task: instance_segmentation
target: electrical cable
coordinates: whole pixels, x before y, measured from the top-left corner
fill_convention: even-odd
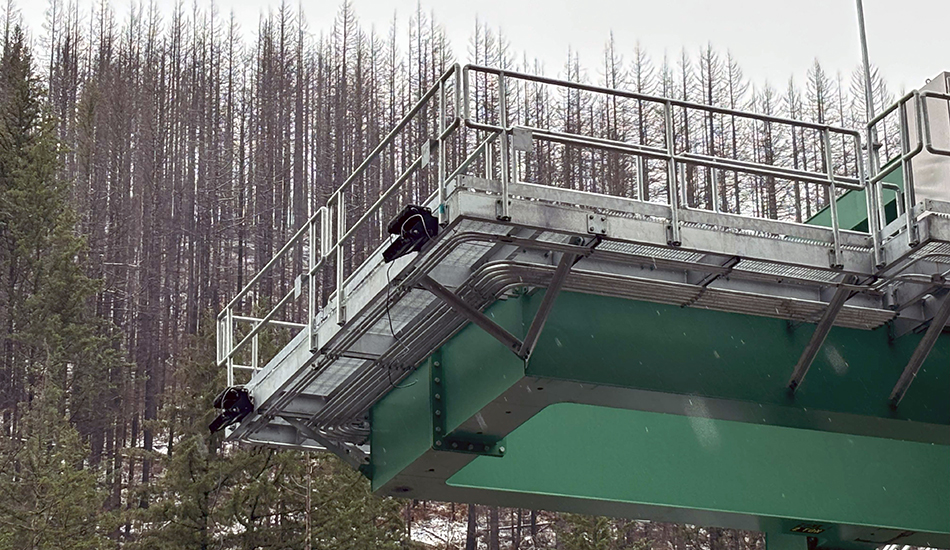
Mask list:
[[[391,296],[392,284],[390,271],[394,263],[390,263],[387,267],[386,271],[387,283],[386,313],[391,334],[394,339],[405,349],[408,354],[411,350],[401,340],[395,333],[391,313]],[[407,388],[417,383],[417,380],[405,385],[399,385],[393,382],[391,373],[392,367],[387,365],[386,369],[388,377],[389,383],[392,389],[398,389]],[[404,222],[401,232],[404,231],[405,224]],[[392,235],[389,240],[392,241]]]

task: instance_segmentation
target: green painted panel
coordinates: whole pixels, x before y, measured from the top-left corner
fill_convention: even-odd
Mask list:
[[[431,435],[432,426],[429,402],[429,363],[424,363],[392,390],[371,409],[371,448],[372,482],[374,491],[400,472],[431,447],[432,442]]]
[[[444,398],[447,429],[451,431],[524,376],[524,362],[479,327],[469,324],[439,350],[442,374],[445,378]],[[372,482],[374,491],[391,479],[432,446],[432,423],[430,401],[430,374],[433,360],[431,356],[414,372],[375,404],[372,409],[371,457],[373,468]],[[485,313],[516,336],[522,335],[522,301],[517,299],[496,302]]]
[[[844,229],[867,232],[867,207],[865,191],[850,190],[839,196],[837,202],[839,221],[839,226]],[[883,194],[886,215],[888,224],[896,218],[897,214],[896,200],[897,196],[896,191],[884,189]],[[807,224],[831,227],[831,215],[829,207],[825,207],[804,222]],[[885,176],[883,181],[903,187],[902,168],[898,166]]]
[[[524,376],[524,362],[504,346],[477,326],[469,325],[440,349],[446,381],[446,424],[449,431],[453,430],[480,410],[488,402],[494,399]],[[510,299],[497,302],[486,310],[486,315],[517,337],[523,337],[522,304],[520,299]]]
[[[950,533],[950,447],[946,446],[674,415],[565,403],[549,406],[508,436],[508,454],[502,459],[479,457],[446,481],[453,486],[608,500],[806,520],[819,523],[865,525],[938,533]]]
[[[822,410],[881,418],[898,418],[934,424],[950,425],[950,336],[942,336],[922,368],[897,412],[890,410],[888,396],[921,337],[910,334],[890,343],[886,327],[873,331],[833,328],[793,401],[785,388],[794,366],[815,328],[808,323],[791,330],[783,320],[566,292],[561,293],[526,369],[529,375],[771,405],[773,410],[794,409]],[[533,315],[544,293],[536,293],[527,298],[526,312]]]

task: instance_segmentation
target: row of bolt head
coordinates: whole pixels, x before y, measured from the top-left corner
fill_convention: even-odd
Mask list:
[[[467,447],[467,451],[476,451],[475,445],[470,443]],[[436,440],[435,445],[440,448],[443,444],[443,440]],[[459,445],[457,442],[452,442],[450,446],[454,449],[458,449]],[[484,445],[482,449],[486,452],[491,450],[491,445]],[[504,446],[500,446],[498,450],[499,453],[504,454],[506,450]],[[437,427],[436,431],[440,431]]]

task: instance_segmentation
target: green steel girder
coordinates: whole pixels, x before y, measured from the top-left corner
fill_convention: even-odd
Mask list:
[[[432,449],[438,451],[455,452],[500,457],[505,454],[504,439],[471,432],[451,431],[447,427],[445,411],[449,408],[448,404],[447,383],[442,362],[441,353],[437,351],[429,360],[429,373],[430,407],[432,415]]]
[[[811,335],[807,325],[791,332],[784,321],[565,292],[559,297],[528,365],[477,327],[468,325],[438,351],[444,379],[444,430],[497,441],[505,437],[506,452],[502,458],[433,451],[433,358],[421,365],[406,382],[379,401],[372,411],[372,477],[374,489],[383,494],[560,510],[761,530],[780,540],[814,535],[822,547],[865,548],[891,541],[924,546],[950,547],[950,358],[950,339],[942,335],[897,412],[888,406],[888,395],[920,338],[913,335],[890,342],[886,330],[866,331],[832,328],[805,381],[793,398],[785,390],[788,373]],[[522,337],[539,304],[541,291],[494,304],[485,313],[516,337]]]
[[[848,190],[837,199],[837,211],[840,227],[846,229],[867,232],[867,206],[865,190]],[[898,198],[897,192],[891,189],[883,189],[883,204],[886,218],[885,223],[889,223],[896,219],[898,210],[897,203]],[[831,227],[831,217],[830,208],[826,206],[811,217],[804,223],[827,227]],[[883,182],[894,184],[903,189],[903,169],[898,165],[883,178]]]

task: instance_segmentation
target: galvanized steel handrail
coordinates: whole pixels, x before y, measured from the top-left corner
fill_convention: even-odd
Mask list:
[[[336,277],[326,302],[334,303],[338,324],[346,323],[346,286],[359,271],[345,275],[346,248],[357,234],[412,177],[425,163],[423,159],[435,151],[438,161],[436,200],[440,222],[446,222],[445,204],[447,183],[467,172],[480,159],[484,160],[485,178],[494,179],[493,146],[499,146],[501,172],[497,175],[501,183],[498,219],[510,219],[508,189],[511,182],[519,182],[517,152],[512,150],[511,137],[516,130],[527,130],[534,139],[609,150],[640,157],[666,160],[670,212],[669,245],[680,245],[680,211],[689,211],[678,171],[688,164],[813,183],[829,187],[834,198],[837,188],[866,189],[868,185],[863,162],[856,162],[858,176],[835,175],[830,140],[832,133],[853,139],[855,150],[860,158],[862,138],[859,131],[774,116],[748,112],[475,65],[460,66],[456,64],[443,73],[326,201],[224,308],[218,316],[218,362],[229,367],[229,384],[233,384],[234,358],[249,345],[254,344],[253,354],[256,359],[258,335],[268,326],[292,329],[306,327],[313,345],[315,319],[319,310],[316,300],[316,279],[331,259],[335,259]],[[662,108],[664,131],[662,147],[509,124],[506,87],[509,80],[521,80],[653,103]],[[813,172],[713,155],[676,150],[676,133],[673,116],[675,107],[809,129],[819,132],[823,143],[825,172]],[[346,213],[346,195],[355,191],[353,187],[387,148],[394,145],[401,134],[423,110],[437,102],[438,123],[433,138],[426,142],[430,150],[410,158],[411,162],[395,180],[353,223],[348,223]],[[309,247],[307,266],[292,290],[287,293],[260,319],[235,314],[236,308],[251,291],[296,246]],[[499,79],[497,104],[500,114],[497,125],[474,120],[470,113],[472,71],[494,75]],[[452,170],[447,166],[446,141],[460,130],[486,132],[487,136],[477,141],[473,151]],[[287,322],[275,318],[279,310],[298,296],[304,284],[308,293],[305,324]],[[831,199],[833,265],[839,265],[841,250],[836,201]],[[234,322],[251,323],[251,330],[235,345]],[[878,193],[869,193],[869,211],[876,211]],[[870,230],[875,240],[875,253],[878,248],[878,231]],[[878,226],[877,216],[870,215],[872,228]],[[454,97],[448,97],[447,86],[453,86]],[[713,200],[715,210],[719,210],[717,195]],[[875,119],[882,120],[893,108]],[[448,116],[450,106],[455,110]]]
[[[661,104],[668,103],[672,106],[706,111],[718,114],[749,118],[818,130],[828,129],[838,133],[853,135],[860,138],[859,130],[836,127],[830,125],[810,122],[714,106],[704,104],[600,86],[574,82],[554,78],[528,74],[510,70],[487,67],[474,64],[468,64],[463,67],[464,72],[472,71],[479,72],[545,84],[567,87],[574,89],[639,100]],[[466,103],[469,98],[466,93]]]
[[[898,112],[898,127],[901,149],[900,154],[890,159],[882,166],[880,159],[879,144],[872,144],[869,159],[871,169],[869,184],[879,204],[879,232],[883,233],[887,225],[884,207],[883,189],[887,188],[896,191],[898,198],[897,202],[898,216],[903,218],[903,230],[897,230],[906,232],[908,245],[912,247],[919,244],[918,225],[914,210],[916,199],[913,168],[913,159],[925,150],[932,155],[950,156],[950,152],[933,147],[927,102],[930,98],[950,101],[950,95],[926,90],[915,90],[906,94],[866,124],[868,135],[876,135],[878,127],[894,112]],[[882,180],[901,166],[902,185],[898,186]],[[914,114],[913,126],[908,119],[908,111]],[[912,148],[912,131],[915,143]]]
[[[512,165],[508,158],[508,137],[515,127],[507,124],[506,81],[511,80],[531,82],[616,97],[620,97],[658,104],[663,110],[664,146],[660,147],[545,129],[524,127],[532,132],[533,138],[663,160],[668,164],[667,177],[668,195],[672,210],[670,225],[670,245],[679,246],[679,210],[691,210],[682,195],[684,190],[676,178],[686,164],[807,182],[829,187],[831,199],[829,204],[833,237],[831,266],[840,266],[841,249],[837,208],[837,189],[865,190],[867,185],[864,162],[861,157],[862,143],[861,133],[855,130],[712,106],[552,78],[469,64],[463,68],[463,79],[467,84],[471,79],[469,72],[483,73],[495,76],[498,80],[498,105],[499,125],[473,120],[470,115],[470,91],[467,85],[464,90],[466,127],[499,133],[501,137],[502,170],[501,179],[501,219],[507,218],[509,170],[517,170],[517,162]],[[677,152],[673,113],[675,107],[815,130],[820,134],[825,172],[811,172],[774,165],[690,152]],[[835,174],[830,138],[832,133],[848,137],[852,140],[855,153],[857,178]],[[877,202],[872,193],[867,193],[867,203],[869,226],[876,263],[879,263],[880,246],[877,216]],[[712,191],[714,210],[719,211],[718,190],[714,187]]]
[[[234,384],[233,369],[245,367],[234,363],[234,357],[253,342],[252,356],[258,355],[257,339],[261,331],[269,325],[287,328],[308,328],[313,342],[313,323],[317,311],[314,278],[327,263],[327,259],[335,256],[337,269],[336,288],[336,306],[340,323],[345,322],[345,296],[343,290],[348,278],[344,277],[344,246],[356,233],[411,176],[422,164],[421,157],[416,158],[372,206],[366,210],[353,225],[346,223],[345,196],[352,186],[413,121],[420,112],[438,95],[440,111],[439,134],[436,139],[442,154],[444,140],[459,127],[459,109],[461,95],[457,85],[461,81],[459,64],[455,64],[445,71],[359,165],[329,197],[325,206],[318,209],[292,236],[288,241],[251,279],[226,305],[218,315],[218,345],[217,362],[228,367],[228,385]],[[261,318],[235,315],[235,309],[257,284],[297,245],[309,246],[307,271],[297,276],[302,279]],[[308,286],[307,323],[303,324],[277,320],[275,316],[292,299],[298,297],[303,285]],[[455,118],[446,125],[446,99],[445,85],[451,79],[455,79]],[[234,321],[252,323],[252,328],[238,343],[234,343]],[[319,236],[320,251],[316,248]],[[337,217],[333,228],[333,215]]]

